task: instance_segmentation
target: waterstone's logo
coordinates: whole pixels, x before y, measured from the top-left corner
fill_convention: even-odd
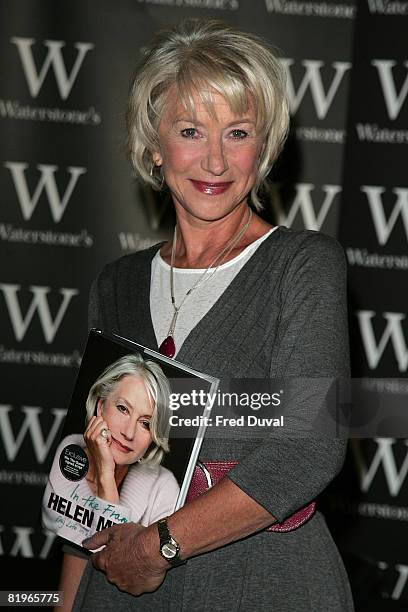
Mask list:
[[[19,343],[31,338],[33,332],[37,334],[39,330],[47,346],[51,345],[58,333],[72,303],[79,294],[79,290],[74,288],[60,288],[54,292],[50,286],[33,285],[24,289],[21,284],[0,283],[0,309],[7,314],[15,341]],[[80,352],[76,349],[71,353],[50,353],[45,351],[19,350],[0,345],[0,363],[12,363],[22,365],[42,365],[66,367],[78,367],[80,360]],[[2,312],[3,320],[5,316]]]
[[[408,2],[401,0],[367,0],[368,6],[370,13],[377,14],[387,15],[392,16],[408,16]]]
[[[69,69],[64,59],[63,48],[67,46],[64,40],[44,40],[39,51],[40,44],[33,38],[14,36],[9,41],[16,48],[25,79],[29,94],[34,100],[40,95],[45,82],[53,75],[56,86],[56,92],[61,101],[66,101],[71,94],[89,52],[94,49],[94,44],[87,42],[77,42],[73,43],[75,58]],[[101,123],[101,117],[94,107],[83,110],[78,110],[54,107],[36,107],[21,103],[20,100],[0,99],[0,116],[4,118],[67,123],[89,125],[97,125]],[[44,46],[46,55],[44,56]]]
[[[397,237],[391,242],[392,245],[401,246],[408,244],[408,189],[404,187],[395,187],[389,190],[384,186],[362,185],[360,190],[366,197],[373,224],[377,241],[381,247],[385,247],[396,231],[403,230],[404,234],[402,239]],[[401,270],[408,271],[408,256],[405,249],[403,254],[368,252],[368,250],[356,247],[347,247],[346,252],[350,266],[360,266],[370,268]]]
[[[22,217],[24,221],[30,221],[38,208],[46,202],[53,222],[59,225],[65,213],[81,176],[87,172],[86,167],[69,166],[64,169],[52,164],[37,164],[34,168],[27,163],[8,161],[4,163],[4,167],[8,172]],[[3,221],[0,225],[0,240],[8,242],[57,246],[88,247],[92,246],[94,241],[92,237],[85,228],[75,233],[70,232],[52,231],[48,229],[29,229],[16,226],[12,223],[7,223]],[[32,185],[31,190],[28,184]]]
[[[305,17],[315,17],[345,19],[353,19],[357,8],[353,5],[344,3],[337,3],[317,1],[287,0],[265,0],[266,12],[287,15],[293,15]]]
[[[24,72],[29,90],[32,97],[36,98],[39,93],[48,73],[51,69],[54,75],[60,97],[64,100],[67,99],[78,76],[81,67],[87,53],[95,46],[90,43],[82,43],[78,42],[73,45],[77,51],[77,55],[69,75],[62,54],[62,49],[66,43],[60,40],[46,40],[42,43],[47,49],[47,54],[43,62],[42,66],[38,71],[34,60],[32,48],[36,41],[31,38],[13,37],[10,42],[16,45]]]
[[[400,466],[397,467],[395,452],[396,439],[390,438],[375,438],[373,441],[376,446],[375,453],[369,462],[366,458],[365,459],[361,441],[355,439],[351,441],[351,448],[357,471],[359,478],[360,488],[362,493],[367,493],[371,488],[379,472],[383,475],[387,484],[389,494],[392,498],[398,496],[405,482],[408,472],[408,440],[403,440],[404,448],[404,458]]]
[[[392,349],[398,371],[405,373],[408,368],[408,347],[404,332],[404,325],[406,322],[406,314],[397,312],[386,312],[382,313],[383,323],[380,327],[382,331],[375,333],[374,328],[374,320],[378,321],[377,312],[370,310],[360,310],[356,312],[362,341],[368,365],[371,370],[375,370],[379,365],[389,345]]]
[[[54,223],[59,223],[65,211],[80,176],[86,172],[86,168],[82,167],[67,167],[66,171],[69,175],[69,181],[61,198],[56,182],[55,173],[59,171],[58,166],[52,165],[40,164],[35,167],[40,173],[40,177],[34,190],[32,195],[30,195],[25,174],[26,169],[29,168],[29,164],[17,162],[7,162],[3,165],[10,171],[24,220],[30,220],[34,211],[43,192],[45,193]]]
[[[1,283],[0,288],[4,298],[15,338],[19,343],[23,340],[33,320],[35,315],[37,315],[43,334],[45,342],[48,344],[52,343],[57,332],[61,324],[73,297],[79,295],[79,290],[71,288],[60,288],[61,301],[54,319],[52,316],[48,300],[48,296],[51,291],[51,287],[43,286],[30,286],[29,291],[32,295],[31,300],[24,316],[20,304],[18,294],[22,289],[22,285]]]
[[[298,114],[301,110],[310,107],[319,121],[326,120],[337,96],[344,95],[342,91],[346,85],[346,76],[351,68],[351,63],[344,61],[335,61],[328,65],[323,61],[307,59],[300,62],[301,68],[295,64],[295,60],[290,58],[281,58],[281,62],[286,70],[287,76],[287,91],[292,115]],[[329,128],[317,126],[301,126],[296,129],[297,139],[331,143],[343,143],[345,138],[345,131],[341,129]]]
[[[138,0],[138,4],[144,4],[166,6],[185,8],[207,9],[222,10],[229,10],[234,11],[239,9],[239,0]]]
[[[50,410],[45,410],[41,407],[27,406],[22,406],[20,410],[15,409],[10,405],[1,404],[0,409],[0,433],[1,447],[6,457],[1,459],[4,466],[4,460],[12,463],[17,459],[23,446],[24,452],[28,454],[27,446],[32,449],[37,464],[41,465],[46,461],[51,450],[55,451],[55,443],[57,442],[66,413],[65,409],[54,408]],[[0,471],[0,483],[7,484],[31,484],[29,475],[20,472],[16,475],[10,472],[5,475],[11,476],[7,481],[4,474]],[[44,484],[35,482],[33,484]]]
[[[394,76],[394,69],[398,66],[398,61],[388,60],[383,60],[375,59],[371,61],[371,65],[377,70],[379,81],[381,85],[382,91],[387,112],[390,120],[394,120],[397,119],[406,100],[408,92],[408,61],[403,62],[405,78],[398,92],[397,89]]]
[[[361,191],[366,195],[374,225],[378,242],[382,246],[386,245],[399,219],[401,220],[404,228],[407,242],[408,242],[408,188],[396,187],[391,190],[395,197],[393,206],[387,220],[384,208],[383,197],[387,189],[383,186],[371,186],[365,185],[361,187]]]
[[[284,211],[279,192],[279,185],[275,185],[277,192],[277,196],[272,199],[274,208],[277,216],[277,224],[292,227],[297,221],[303,228],[317,231],[324,230],[325,223],[331,215],[334,205],[338,205],[341,191],[341,187],[337,185],[323,185],[319,188],[315,185],[311,183],[299,183],[295,185],[295,195],[287,211]]]
[[[400,62],[388,59],[373,59],[370,63],[371,67],[375,70],[377,80],[384,102],[384,109],[389,122],[397,121],[401,116],[402,111],[406,109],[406,105],[408,93],[408,61]],[[405,127],[404,121],[402,124],[402,129],[396,129],[374,123],[360,123],[356,124],[356,129],[359,140],[383,144],[408,144],[408,131]]]

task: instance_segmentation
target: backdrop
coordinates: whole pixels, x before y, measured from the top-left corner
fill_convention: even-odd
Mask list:
[[[40,528],[39,511],[44,483],[56,447],[87,332],[87,301],[90,284],[104,263],[130,251],[146,247],[168,236],[173,220],[168,200],[136,185],[123,153],[125,103],[132,73],[142,50],[156,30],[189,17],[216,18],[263,36],[275,46],[287,71],[292,118],[291,134],[282,157],[271,175],[273,190],[268,218],[287,226],[313,229],[337,236],[345,247],[350,268],[350,311],[354,376],[400,378],[398,393],[403,392],[408,363],[405,321],[408,218],[408,186],[402,163],[408,140],[407,118],[408,66],[404,42],[407,26],[408,2],[380,0],[353,2],[284,0],[95,0],[0,0],[0,119],[1,125],[0,162],[0,363],[1,373],[0,406],[0,574],[3,588],[55,588],[59,569],[59,545]],[[408,443],[396,436],[355,443],[345,472],[327,499],[327,513],[348,566],[360,609],[397,609],[408,598],[408,557],[402,544],[408,515],[407,502]]]

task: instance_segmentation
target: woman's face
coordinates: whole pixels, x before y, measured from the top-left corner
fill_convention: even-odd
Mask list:
[[[263,146],[263,140],[256,131],[256,117],[254,108],[250,105],[246,112],[241,116],[234,115],[224,97],[215,92],[211,92],[215,112],[214,116],[210,115],[197,95],[193,96],[196,111],[194,116],[183,107],[174,90],[170,90],[165,107],[165,111],[159,126],[159,150],[153,153],[153,159],[156,164],[162,166],[166,182],[170,190],[179,213],[181,207],[192,218],[208,221],[220,219],[226,216],[241,204],[245,204],[248,194],[255,183],[260,156]]]
[[[153,411],[153,403],[150,399],[143,380],[138,375],[129,375],[121,378],[105,401],[99,400],[97,408],[97,414],[105,419],[111,434],[111,442],[110,447],[116,465],[128,465],[134,463],[144,455],[152,441],[150,430],[150,422]]]

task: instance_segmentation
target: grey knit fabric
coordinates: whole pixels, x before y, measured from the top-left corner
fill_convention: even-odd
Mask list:
[[[348,352],[344,253],[336,241],[317,232],[296,232],[280,226],[259,248],[219,299],[186,339],[177,356],[178,360],[222,379],[303,377],[306,381],[348,376]],[[162,586],[154,593],[135,598],[119,591],[107,582],[103,574],[88,567],[77,595],[75,610],[148,610],[243,611],[264,610],[280,612],[346,612],[353,609],[348,581],[340,558],[321,515],[318,511],[308,523],[291,533],[262,532],[188,561],[186,565],[169,571]],[[239,464],[230,473],[230,479],[281,521],[320,494],[342,466],[346,439],[323,436],[270,435],[267,431],[263,439],[234,434],[207,437],[203,443],[200,460],[238,460]],[[150,263],[160,244],[148,250],[127,256],[105,267],[94,285],[90,302],[90,325],[128,337],[157,350],[149,309]],[[316,408],[316,396],[307,386],[293,393],[291,415],[304,414]]]

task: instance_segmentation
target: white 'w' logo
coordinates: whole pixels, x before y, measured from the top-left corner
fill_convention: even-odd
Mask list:
[[[14,37],[10,39],[17,47],[30,93],[32,97],[36,98],[40,91],[50,67],[52,66],[60,96],[64,101],[68,97],[77,77],[82,64],[87,53],[94,48],[94,44],[77,42],[73,44],[77,51],[77,55],[71,70],[70,74],[68,74],[62,55],[61,50],[65,45],[65,41],[51,40],[45,40],[43,44],[47,47],[48,51],[41,69],[37,71],[31,48],[36,40],[31,38]]]
[[[30,304],[24,317],[21,311],[18,295],[21,285],[1,283],[0,289],[3,293],[15,336],[18,341],[22,341],[36,312],[40,321],[45,340],[48,344],[52,342],[60,326],[69,305],[73,297],[79,294],[78,289],[66,288],[61,288],[59,291],[62,297],[59,307],[54,319],[52,318],[47,297],[52,287],[40,286],[32,286],[29,288],[33,296]]]

